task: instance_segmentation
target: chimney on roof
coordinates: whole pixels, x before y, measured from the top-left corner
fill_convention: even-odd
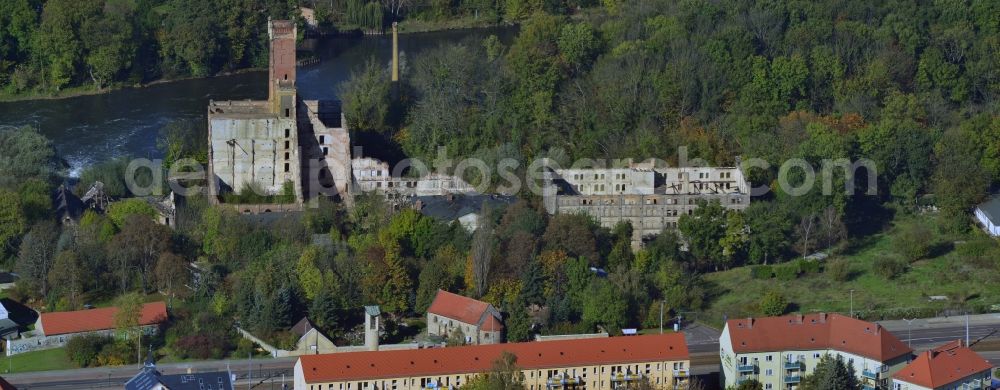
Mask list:
[[[820,323],[826,323],[827,315],[828,314],[824,312],[819,314]]]
[[[881,325],[877,324],[876,323],[875,330],[875,335],[880,335],[882,329]]]
[[[748,330],[749,329],[752,329],[754,320],[752,317],[748,317],[746,321]]]
[[[796,323],[799,324],[803,324],[804,322],[804,315],[800,314],[796,315]]]

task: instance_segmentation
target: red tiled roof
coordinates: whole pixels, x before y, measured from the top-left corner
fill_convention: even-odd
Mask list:
[[[339,381],[368,380],[392,378],[459,374],[488,372],[497,358],[506,350],[518,356],[516,365],[523,369],[540,369],[591,365],[680,360],[690,359],[683,333],[670,334],[573,340],[515,343],[424,349],[371,352],[354,352],[300,356],[299,363],[306,383],[319,383]]]
[[[815,313],[814,314],[728,320],[727,325],[734,352],[740,353],[797,350],[831,349],[863,356],[883,362],[909,354],[913,351],[891,333],[876,324],[837,314]]]
[[[934,388],[941,387],[978,373],[987,372],[992,368],[991,364],[969,348],[963,346],[961,341],[955,341],[920,354],[911,363],[895,374],[892,378],[923,387]]]
[[[47,336],[115,329],[114,317],[119,309],[115,307],[94,309],[64,312],[42,313],[40,317],[43,333]],[[151,325],[161,323],[167,319],[166,303],[162,302],[146,303],[141,310],[140,325]]]
[[[478,325],[490,306],[488,303],[477,300],[442,290],[438,290],[435,298],[427,312],[460,321],[467,324]],[[490,324],[485,322],[483,328],[488,330]],[[503,330],[501,325],[497,330]],[[499,325],[498,321],[493,325]]]

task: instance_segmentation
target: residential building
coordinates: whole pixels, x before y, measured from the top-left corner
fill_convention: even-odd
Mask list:
[[[236,377],[228,371],[212,372],[189,373],[170,375],[163,375],[156,368],[155,363],[150,355],[139,373],[127,381],[124,386],[124,390],[234,390],[233,383]]]
[[[7,356],[25,352],[62,347],[70,339],[77,336],[91,334],[96,334],[112,336],[116,331],[116,326],[114,318],[118,311],[116,307],[63,312],[42,313],[38,318],[33,331],[22,334],[22,338],[14,340],[7,340]],[[159,329],[159,325],[168,319],[166,304],[162,302],[145,303],[141,309],[139,324],[145,334],[155,334]]]
[[[398,351],[362,352],[301,356],[294,366],[294,390],[336,390],[381,389],[411,390],[431,388],[455,388],[463,385],[479,374],[489,372],[495,362],[505,351],[516,356],[516,366],[523,375],[526,390],[573,388],[582,389],[604,389],[623,388],[629,384],[645,380],[657,387],[675,388],[686,385],[690,363],[688,349],[682,332],[657,335],[483,345]]]
[[[427,324],[428,334],[444,337],[449,337],[455,332],[461,332],[466,344],[493,344],[502,342],[502,337],[504,329],[501,313],[495,308],[491,304],[441,290],[438,290],[434,300],[427,311]]]
[[[747,208],[750,201],[750,187],[740,167],[696,167],[660,168],[650,164],[632,164],[628,167],[600,169],[559,169],[549,170],[544,174],[543,195],[545,208],[550,214],[569,213],[583,213],[591,216],[603,226],[610,228],[623,221],[629,221],[633,228],[632,243],[634,247],[640,246],[644,238],[659,234],[665,229],[677,229],[680,216],[692,213],[698,206],[698,200],[717,201],[725,208],[740,210]]]
[[[935,390],[953,389],[974,390],[989,389],[992,382],[992,366],[989,362],[966,346],[960,339],[919,354],[911,363],[892,376],[894,390]]]
[[[974,213],[975,217],[985,231],[992,236],[1000,236],[1000,196],[994,196],[989,200],[980,204],[975,208]]]
[[[855,374],[865,389],[888,388],[892,376],[910,361],[912,350],[880,325],[837,314],[815,313],[804,315],[791,315],[776,317],[734,319],[728,320],[720,337],[721,381],[723,387],[734,386],[748,379],[754,379],[760,382],[765,389],[796,389],[803,376],[811,373],[824,355],[839,356],[855,370]]]

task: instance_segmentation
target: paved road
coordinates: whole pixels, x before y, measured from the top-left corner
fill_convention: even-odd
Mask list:
[[[20,389],[121,389],[123,384],[137,372],[136,366],[84,369],[4,375],[5,378]],[[220,371],[229,368],[238,378],[237,389],[247,389],[247,375],[252,365],[253,384],[269,376],[274,377],[254,388],[258,390],[281,389],[281,372],[286,374],[285,380],[291,387],[291,372],[296,358],[271,359],[267,358],[254,360],[189,362],[158,365],[158,369],[165,374],[186,373],[189,369],[193,372]],[[964,339],[966,330],[964,317],[949,317],[951,318],[919,319],[909,324],[903,321],[887,321],[880,323],[894,333],[904,342],[910,342],[914,350],[923,350],[956,339]],[[685,329],[693,362],[692,373],[696,375],[709,374],[718,370],[718,343],[719,331],[702,325],[693,325]],[[970,316],[969,324],[970,340],[975,340],[988,334],[995,328],[1000,328],[1000,315]],[[995,365],[1000,367],[1000,351],[979,352]],[[999,333],[990,339],[1000,339]]]

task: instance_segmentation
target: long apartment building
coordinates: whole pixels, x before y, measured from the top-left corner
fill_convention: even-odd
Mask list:
[[[584,213],[593,217],[603,226],[610,228],[621,221],[629,221],[633,228],[633,247],[641,244],[643,237],[659,234],[665,229],[676,229],[680,216],[692,213],[698,206],[698,200],[717,201],[725,208],[742,210],[750,204],[750,186],[740,167],[693,167],[659,168],[649,164],[633,164],[628,167],[603,169],[556,169],[547,171],[544,177],[543,195],[545,208],[550,214],[567,213]]]
[[[646,381],[658,388],[677,388],[687,385],[690,363],[688,350],[683,333],[592,339],[518,343],[392,351],[357,352],[301,356],[294,366],[294,390],[337,390],[382,389],[411,390],[433,388],[457,389],[478,375],[489,372],[495,362],[505,351],[516,355],[516,367],[523,373],[525,387],[530,390],[574,388],[579,389],[607,389],[622,388],[640,381]]]
[[[778,317],[734,319],[727,321],[720,338],[721,382],[724,387],[735,386],[751,378],[761,383],[764,389],[797,389],[803,376],[811,373],[824,355],[839,356],[852,365],[864,389],[872,390],[889,388],[892,376],[911,360],[912,350],[880,325],[837,314],[816,313],[805,315],[790,315]]]
[[[960,339],[943,345],[920,354],[908,365],[894,375],[892,390],[942,390],[951,389],[974,390],[990,389],[992,382],[992,365],[982,357],[964,345]]]

